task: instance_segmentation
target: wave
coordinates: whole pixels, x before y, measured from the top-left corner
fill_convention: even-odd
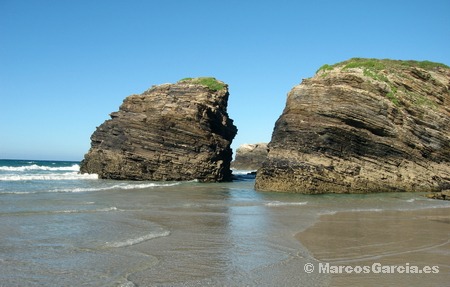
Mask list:
[[[0,190],[0,194],[19,194],[17,195],[24,194],[29,194],[36,193],[38,192],[34,192],[20,191],[6,191],[2,190],[1,192]]]
[[[142,189],[152,187],[158,187],[175,186],[180,184],[180,182],[175,182],[171,183],[150,183],[132,184],[126,184],[116,185],[112,186],[112,188],[117,189]]]
[[[256,172],[256,170],[232,170],[232,174],[235,175],[246,175]]]
[[[106,243],[106,247],[113,248],[117,248],[130,246],[134,245],[153,239],[161,237],[165,237],[170,235],[170,231],[162,231],[160,232],[151,233],[140,237],[128,239],[124,241],[114,242],[109,243],[109,242]]]
[[[33,165],[25,166],[0,166],[0,171],[14,171],[16,172],[33,171],[79,171],[80,167],[77,163],[71,166],[61,167],[55,167],[43,166],[35,164],[31,164]]]
[[[357,212],[377,212],[375,213],[384,212],[390,212],[401,211],[399,212],[408,211],[415,211],[431,209],[445,208],[449,208],[450,210],[450,206],[448,203],[447,205],[445,201],[438,201],[434,200],[435,205],[417,205],[406,207],[401,207],[399,206],[382,209],[383,208],[357,208],[349,209],[329,210],[317,212],[319,216],[328,215],[334,215],[338,213]],[[407,202],[411,202],[413,201],[407,200]]]
[[[350,212],[382,212],[387,210],[388,209],[374,208],[355,208],[357,209],[353,209],[347,210]]]
[[[270,202],[263,204],[266,206],[272,207],[287,206],[300,206],[305,205],[309,202],[288,202],[272,201],[274,202]]]
[[[156,183],[134,184],[127,183],[118,184],[110,186],[86,187],[80,187],[57,189],[44,190],[24,191],[8,191],[4,189],[0,189],[0,194],[24,194],[47,193],[47,192],[54,193],[76,193],[100,191],[109,190],[115,190],[119,189],[123,190],[140,189],[156,187],[163,187],[179,185],[181,182],[176,182],[172,183]],[[79,177],[75,179],[80,179]],[[0,181],[2,180],[0,177]]]
[[[135,184],[127,183],[123,183],[110,186],[94,187],[78,188],[60,189],[56,189],[49,191],[52,192],[86,192],[97,191],[121,189],[121,190],[140,189],[155,187],[162,187],[179,185],[181,183],[179,182],[176,182],[172,183],[139,183]]]
[[[98,179],[98,174],[80,174],[77,172],[71,172],[69,173],[59,173],[37,174],[12,174],[0,175],[0,181],[16,181],[45,180],[85,180]]]
[[[114,207],[96,209],[92,210],[84,210],[80,209],[70,210],[66,210],[54,211],[51,213],[91,213],[102,212],[119,211],[124,211],[118,208],[113,206]]]
[[[371,208],[351,208],[353,209],[348,209],[330,210],[322,211],[318,213],[320,216],[325,215],[334,215],[338,213],[353,212],[381,212],[391,210],[389,209]]]
[[[115,211],[119,212],[126,211],[113,206],[111,207],[100,208],[94,209],[80,209],[58,210],[34,210],[30,211],[28,210],[22,211],[4,212],[0,212],[0,216],[4,215],[9,216],[32,216],[43,215],[66,214],[71,214],[94,213],[111,212],[115,212]]]
[[[325,215],[334,215],[338,213],[338,211],[320,211],[322,212],[318,212],[319,217],[320,216]]]

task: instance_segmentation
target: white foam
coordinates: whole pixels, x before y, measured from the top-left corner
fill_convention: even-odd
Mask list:
[[[353,212],[381,212],[386,211],[386,209],[374,208],[369,208],[365,209],[364,208],[360,209],[352,209],[348,211]]]
[[[265,203],[265,206],[275,207],[284,206],[300,206],[305,205],[309,202],[286,202],[275,201],[271,202]]]
[[[63,167],[56,167],[42,166],[34,164],[31,165],[27,166],[20,166],[16,167],[12,166],[0,166],[0,171],[14,171],[18,172],[31,171],[79,171],[80,167],[77,163],[71,166]]]
[[[386,209],[374,208],[361,208],[345,210],[345,209],[341,210],[331,211],[324,211],[317,213],[320,215],[334,215],[341,212],[345,213],[346,212],[374,212],[395,211],[415,211],[427,209],[446,208],[450,208],[450,205],[443,205],[439,204],[442,202],[434,200],[434,202],[439,205],[426,205],[420,206],[414,205],[413,207],[403,208],[390,208]],[[445,201],[441,201],[444,203],[445,204]],[[407,200],[409,201],[407,202],[413,202],[411,201]]]
[[[66,173],[60,173],[38,174],[21,174],[23,175],[16,174],[12,174],[0,175],[0,181],[14,181],[47,180],[87,180],[98,179],[98,174],[80,174],[77,172],[68,172]]]
[[[149,183],[131,184],[127,184],[115,185],[110,188],[117,189],[126,189],[124,190],[131,189],[142,189],[152,187],[156,187],[173,186],[178,185],[181,183],[179,182],[175,182],[171,183]]]
[[[337,214],[337,211],[325,211],[317,213],[321,216],[324,215],[333,215]]]
[[[113,206],[114,207],[105,208],[90,210],[67,210],[55,211],[52,213],[91,213],[102,212],[119,211],[123,211],[119,209],[118,208]]]
[[[388,210],[386,209],[387,210],[376,208],[368,208],[366,209],[362,208],[358,208],[356,209],[351,209],[347,210],[343,209],[344,210],[340,210],[330,211],[332,210],[327,211],[323,211],[318,213],[320,216],[325,215],[334,215],[340,212],[380,212]]]
[[[84,187],[71,188],[61,189],[57,189],[42,191],[12,191],[0,190],[0,194],[30,194],[47,192],[64,193],[68,193],[89,192],[120,189],[124,190],[139,189],[149,188],[156,187],[162,187],[179,185],[181,182],[176,182],[172,183],[157,183],[135,184],[118,184],[110,186],[88,187],[82,188]],[[8,180],[8,177],[0,177],[0,181],[5,180],[3,181],[10,180],[36,180],[33,176],[33,178],[24,177],[28,179],[21,179],[13,178]],[[82,177],[84,178],[77,177],[73,179],[97,179],[96,174],[95,177]],[[62,180],[71,178],[61,178]],[[58,180],[53,178],[50,180]],[[44,177],[39,179],[44,180]],[[49,181],[50,179],[45,178]],[[94,202],[90,203],[93,204]]]
[[[50,191],[53,192],[75,192],[73,193],[82,192],[88,192],[97,191],[110,190],[121,189],[123,190],[140,189],[156,187],[162,187],[179,185],[181,183],[179,182],[175,182],[173,183],[135,183],[137,184],[129,183],[123,183],[110,186],[93,187],[83,188],[58,189],[52,190]]]
[[[29,194],[36,193],[38,192],[33,192],[17,191],[18,192],[14,191],[1,191],[0,194]]]
[[[256,172],[256,170],[232,170],[232,174],[235,175],[248,175],[248,174]]]
[[[124,241],[116,242],[108,242],[106,243],[106,247],[113,248],[117,248],[130,246],[134,245],[153,239],[161,237],[165,237],[170,235],[170,231],[160,231],[162,232],[157,232],[148,234],[140,237],[128,239]]]

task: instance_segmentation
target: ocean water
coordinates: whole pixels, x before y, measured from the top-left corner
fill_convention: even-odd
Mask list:
[[[253,189],[254,177],[235,170],[236,180],[232,182],[208,184],[195,182],[140,182],[99,180],[96,175],[79,174],[79,162],[0,160],[0,286],[244,286],[331,286],[331,274],[305,273],[303,268],[306,263],[317,261],[308,249],[295,236],[313,226],[322,215],[332,215],[341,212],[358,212],[407,211],[449,208],[448,202],[427,199],[417,193],[402,193],[359,195],[329,195],[313,196],[294,194],[258,192]]]

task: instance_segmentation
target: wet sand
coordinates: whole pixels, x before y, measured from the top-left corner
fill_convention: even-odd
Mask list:
[[[366,212],[343,212],[327,215],[322,215],[317,223],[295,236],[306,247],[317,262],[313,262],[315,268],[314,273],[319,273],[319,264],[333,266],[370,266],[367,273],[357,268],[350,273],[332,274],[331,279],[331,286],[447,286],[450,281],[450,208],[434,208],[425,210]],[[391,267],[382,267],[380,266],[404,266],[400,269],[386,269]],[[414,266],[418,267],[420,274],[411,274],[417,271]],[[432,269],[426,269],[428,265]],[[327,270],[337,270],[332,268]]]

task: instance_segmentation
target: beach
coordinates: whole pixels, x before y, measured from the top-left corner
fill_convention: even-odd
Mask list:
[[[448,208],[394,211],[344,212],[321,216],[318,222],[303,232],[295,236],[313,255],[317,268],[322,262],[322,271],[332,273],[331,286],[446,286],[449,280],[450,268],[449,260],[450,252],[450,211]],[[338,268],[334,268],[335,274],[330,266],[352,266],[346,270],[339,272]]]
[[[254,177],[235,171],[235,181],[226,183],[172,182],[146,182],[99,180],[95,176],[77,174],[78,162],[9,162],[2,161],[0,167],[0,286],[287,286],[372,286],[376,283],[380,286],[444,286],[449,279],[449,231],[450,202],[427,199],[420,193],[345,194],[309,195],[254,191]],[[338,274],[319,272],[319,263],[335,266],[372,266],[375,262],[384,265],[439,266],[439,273],[421,274],[398,274],[362,273]],[[312,264],[316,270],[309,273],[304,270],[306,264]]]

